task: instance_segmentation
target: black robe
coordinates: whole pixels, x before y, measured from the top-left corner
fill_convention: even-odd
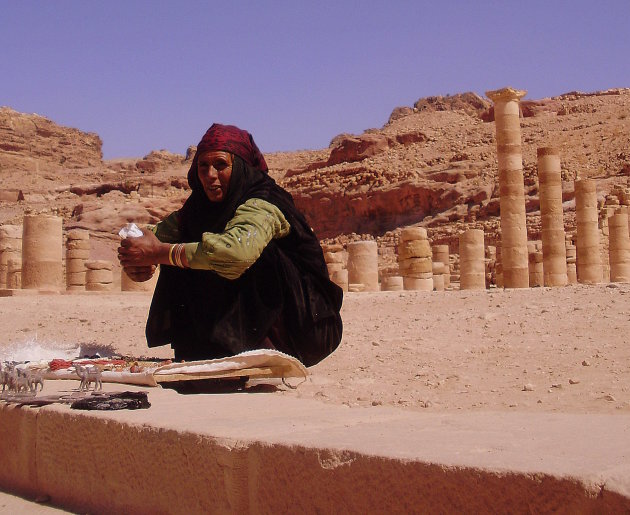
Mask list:
[[[335,350],[340,342],[342,334],[341,316],[342,290],[330,280],[319,242],[303,216],[294,205],[292,197],[265,173],[249,166],[236,155],[225,201],[213,203],[208,200],[196,177],[196,167],[194,162],[188,177],[193,190],[179,213],[180,232],[184,242],[199,242],[204,232],[221,233],[240,205],[250,198],[261,198],[279,208],[292,228],[288,236],[271,241],[254,264],[239,279],[229,280],[211,271],[162,266],[154,294],[146,327],[147,342],[150,347],[172,344],[176,359],[194,360],[218,358],[260,348],[269,348],[271,343],[276,349],[295,357],[307,366],[316,364]]]

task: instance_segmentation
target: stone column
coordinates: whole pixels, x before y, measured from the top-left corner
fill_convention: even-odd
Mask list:
[[[382,291],[400,291],[404,289],[403,280],[403,276],[388,276],[383,278],[382,283]]]
[[[403,277],[404,290],[410,290],[433,291],[432,266],[432,251],[427,235],[426,229],[419,227],[408,227],[401,230],[400,241],[398,247],[398,252],[399,268]]]
[[[68,232],[66,242],[66,287],[68,291],[78,291],[85,290],[86,278],[86,271],[85,262],[89,259],[90,251],[89,231],[75,229]]]
[[[530,241],[528,244],[528,255],[529,277],[529,283],[530,287],[539,287],[544,285],[543,255],[542,248],[542,242],[538,241]]]
[[[87,291],[111,291],[113,287],[113,263],[105,260],[94,260],[92,261],[86,261],[86,283],[85,287]]]
[[[348,256],[348,262],[347,266],[348,272],[348,281],[349,285],[363,285],[362,291],[379,291],[378,274],[378,256],[377,243],[374,241],[356,241],[347,244]]]
[[[22,236],[22,226],[5,224],[0,226],[0,289],[9,287],[8,284],[8,265],[9,261],[14,260],[20,261],[20,270],[21,268]]]
[[[544,286],[564,286],[568,284],[562,198],[562,183],[560,157],[557,150],[552,147],[542,147],[537,149],[537,157],[539,184],[539,192],[542,232],[542,243],[544,282]]]
[[[528,288],[528,264],[526,218],[521,145],[521,136],[519,114],[519,101],[527,92],[509,88],[504,88],[499,90],[486,92],[487,96],[494,102],[499,180],[501,240],[502,254],[502,270],[503,284],[505,288]]]
[[[444,291],[445,287],[445,268],[444,264],[440,261],[433,261],[432,266],[432,270],[433,278],[432,276],[433,284],[433,291]]]
[[[485,289],[485,262],[484,239],[484,234],[483,230],[477,229],[470,229],[459,235],[460,274],[460,290],[477,289],[481,290]]]
[[[488,288],[492,285],[496,285],[496,266],[497,262],[496,251],[496,246],[489,245],[485,247],[485,262],[486,284],[486,288]]]
[[[444,264],[444,287],[447,288],[450,286],[450,266],[449,255],[450,253],[448,245],[434,245],[432,248],[433,258],[433,262],[440,262]]]
[[[62,222],[62,217],[46,215],[24,215],[22,246],[22,289],[48,289],[57,290],[61,289],[63,281]]]
[[[496,247],[495,281],[497,288],[504,288],[503,276],[502,255],[502,249],[500,245]]]
[[[577,284],[576,254],[576,246],[569,241],[566,241],[566,252],[567,272],[568,284]]]
[[[345,292],[349,291],[348,271],[346,268],[341,270],[335,271],[330,274],[330,279],[341,288]]]
[[[630,238],[628,224],[628,212],[624,207],[608,219],[609,233],[609,246],[610,282],[622,282],[626,283],[630,282]]]
[[[155,284],[160,268],[159,266],[152,278],[147,281],[141,282],[139,283],[135,281],[128,276],[123,268],[120,269],[120,291],[143,292],[151,292],[155,288]]]
[[[575,189],[577,236],[576,251],[577,279],[579,283],[594,284],[603,282],[602,265],[599,244],[598,212],[597,203],[596,184],[594,180],[588,179],[575,179]]]
[[[8,289],[21,289],[21,285],[22,263],[21,258],[17,259],[9,259],[8,263],[7,276],[7,285],[6,285]]]
[[[327,245],[322,245],[322,248],[330,279],[343,289],[344,291],[348,291],[348,273],[346,267],[347,255],[341,244],[329,244]]]

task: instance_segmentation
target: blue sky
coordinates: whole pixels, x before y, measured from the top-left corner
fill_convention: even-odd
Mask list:
[[[233,123],[250,131],[263,152],[323,148],[340,132],[360,133],[367,128],[383,126],[395,106],[412,105],[420,97],[472,91],[480,93],[508,85],[527,90],[530,100],[575,90],[588,91],[630,86],[630,0],[426,1],[238,1],[146,1],[0,0],[0,103],[26,113],[36,112],[61,124],[100,134],[105,158],[141,156],[156,148],[184,153],[188,145],[196,144],[211,122]]]

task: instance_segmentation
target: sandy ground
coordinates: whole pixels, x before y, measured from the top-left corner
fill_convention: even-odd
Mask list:
[[[440,411],[466,410],[595,413],[630,413],[630,284],[603,285],[518,290],[352,293],[346,295],[343,308],[344,332],[343,342],[334,354],[310,370],[312,375],[294,391],[280,385],[274,395],[292,396],[351,406],[393,405],[404,409]],[[147,349],[144,337],[144,323],[151,297],[147,294],[120,293],[114,294],[31,295],[0,298],[0,356],[5,359],[27,354],[30,359],[72,352],[79,344],[83,352],[116,352],[138,356],[171,357],[170,347]]]

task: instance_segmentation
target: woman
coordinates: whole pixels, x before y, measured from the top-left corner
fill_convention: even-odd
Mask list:
[[[339,313],[342,301],[342,290],[330,281],[319,242],[303,216],[296,208],[290,195],[269,177],[266,163],[249,133],[233,126],[213,124],[200,142],[188,173],[188,182],[192,191],[182,208],[158,223],[153,232],[145,231],[143,237],[123,239],[118,251],[121,264],[129,276],[136,281],[149,280],[158,264],[162,265],[145,329],[149,347],[171,344],[177,360],[213,359],[255,349],[274,348],[297,358],[307,366],[316,364],[335,350],[341,340],[342,325]]]

